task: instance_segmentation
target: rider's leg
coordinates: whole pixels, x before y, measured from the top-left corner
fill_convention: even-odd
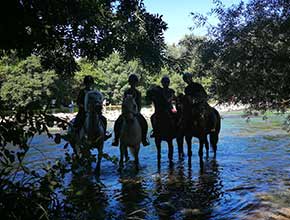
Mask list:
[[[100,118],[104,127],[105,133],[105,139],[104,137],[105,140],[109,139],[112,135],[112,134],[107,133],[107,120],[105,116],[101,115]]]
[[[146,120],[142,114],[138,114],[138,117],[137,117],[142,129],[142,142],[143,146],[147,146],[149,145],[149,141],[148,143],[147,139],[148,125]]]
[[[120,133],[122,118],[121,114],[115,122],[114,127],[114,133],[115,135],[114,140],[112,144],[114,146],[118,146],[119,144]]]
[[[84,123],[85,119],[85,112],[81,110],[79,110],[78,114],[77,114],[74,122],[73,127],[77,132],[81,129]]]
[[[151,137],[155,137],[156,126],[154,125],[156,125],[155,114],[153,114],[150,118],[153,131],[151,135],[149,136]]]

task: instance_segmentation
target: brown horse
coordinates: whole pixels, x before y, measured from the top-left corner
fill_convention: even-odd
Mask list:
[[[173,159],[173,139],[177,137],[177,123],[176,116],[171,112],[167,102],[162,92],[162,88],[159,86],[154,86],[147,91],[146,95],[146,99],[153,102],[155,110],[154,114],[151,117],[151,122],[153,129],[154,136],[157,149],[158,166],[160,166],[161,158],[161,142],[166,141],[168,145],[168,158],[171,163]],[[181,152],[178,153],[180,157],[184,154]],[[182,142],[178,140],[178,143]]]
[[[207,158],[209,155],[209,144],[207,138],[208,134],[210,136],[210,140],[211,146],[214,152],[214,157],[216,157],[217,145],[220,131],[221,127],[221,118],[219,112],[214,108],[205,103],[201,104],[202,103],[193,103],[193,100],[188,96],[183,95],[179,95],[178,99],[178,103],[181,114],[179,122],[182,128],[182,132],[185,137],[187,143],[188,149],[188,155],[189,159],[192,155],[192,149],[191,151],[192,141],[192,137],[197,137],[199,140],[199,152],[200,162],[202,162],[203,152],[203,147],[205,144]]]

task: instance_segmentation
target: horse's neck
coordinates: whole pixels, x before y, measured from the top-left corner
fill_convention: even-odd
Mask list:
[[[89,131],[94,133],[98,133],[102,128],[102,124],[100,122],[100,116],[96,113],[98,112],[88,112],[87,115],[86,123],[87,121],[86,128],[86,132],[90,132]]]
[[[158,113],[163,114],[167,112],[169,110],[163,106],[159,103],[155,101],[154,103],[153,101],[155,112],[156,113]]]

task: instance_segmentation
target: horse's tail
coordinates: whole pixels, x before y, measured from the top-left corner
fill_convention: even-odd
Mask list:
[[[217,121],[216,122],[215,131],[210,133],[210,142],[212,149],[213,147],[214,152],[216,152],[217,148],[217,144],[219,139],[219,135],[221,127],[221,117],[218,111],[214,108],[213,109],[213,110],[216,116]]]

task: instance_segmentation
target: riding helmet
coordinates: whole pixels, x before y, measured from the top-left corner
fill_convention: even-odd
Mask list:
[[[136,74],[131,74],[128,79],[129,84],[130,82],[134,82],[138,83],[139,79],[138,81],[138,78]]]
[[[183,80],[190,79],[192,79],[193,75],[192,73],[186,72],[184,73],[183,74],[182,78],[183,76]]]
[[[92,76],[88,75],[84,77],[84,81],[83,81],[85,85],[89,84],[93,84],[94,82],[94,80]]]
[[[161,83],[170,83],[170,79],[169,76],[163,76],[161,80]]]

